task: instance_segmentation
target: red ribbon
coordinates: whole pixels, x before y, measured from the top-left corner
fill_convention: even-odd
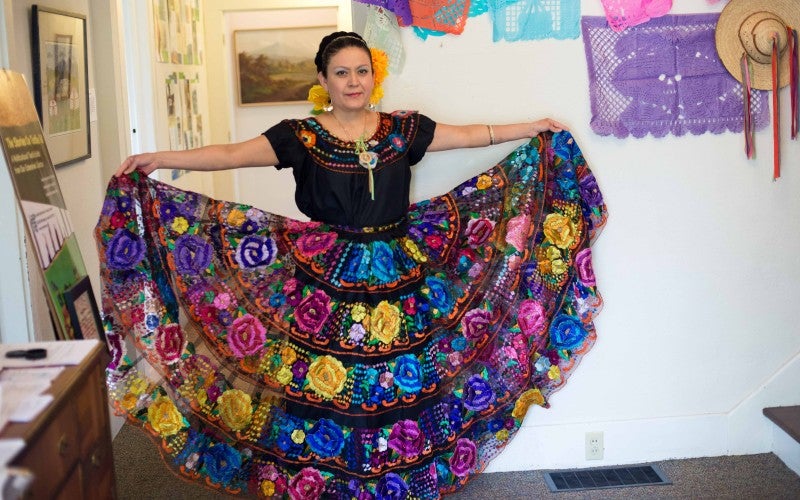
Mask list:
[[[791,120],[791,137],[793,140],[797,139],[798,127],[798,55],[797,50],[798,36],[797,31],[787,26],[787,41],[789,56],[790,84],[790,92],[791,104],[790,108]]]
[[[778,55],[778,42],[777,33],[773,33],[772,60],[772,89],[773,93],[772,97],[773,113],[773,180],[777,180],[780,176],[780,152],[779,129],[779,104],[778,93],[779,89],[778,84],[778,66],[779,62]]]
[[[754,127],[752,117],[752,85],[750,73],[750,61],[746,53],[742,53],[741,61],[742,81],[744,85],[743,88],[744,113],[743,128],[745,143],[745,152],[748,159],[754,158]]]

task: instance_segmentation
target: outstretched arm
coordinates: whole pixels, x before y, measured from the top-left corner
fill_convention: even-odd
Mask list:
[[[140,168],[148,175],[156,169],[181,169],[197,171],[212,171],[246,167],[265,166],[272,166],[278,163],[277,155],[266,137],[259,136],[247,141],[231,144],[207,146],[195,149],[180,151],[163,151],[133,155],[127,158],[115,172],[115,176],[119,176],[133,172],[136,168]]]
[[[478,124],[457,126],[437,123],[433,140],[426,151],[430,152],[464,148],[482,147],[525,138],[532,138],[545,131],[559,132],[567,129],[564,125],[550,118],[545,118],[533,122],[497,125],[488,125]]]

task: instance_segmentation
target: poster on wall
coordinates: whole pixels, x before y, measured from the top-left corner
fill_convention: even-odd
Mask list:
[[[152,0],[153,23],[157,61],[163,63],[194,65],[201,65],[203,60],[200,0]]]
[[[188,76],[182,72],[174,72],[167,75],[165,82],[165,94],[167,106],[167,119],[169,135],[169,150],[183,150],[201,147],[205,144],[203,126],[203,117],[199,105],[202,92],[200,85],[200,77],[198,73]],[[185,170],[172,170],[172,179],[174,180],[185,172]]]
[[[23,76],[19,73],[5,69],[0,71],[0,143],[24,220],[28,237],[33,246],[46,289],[45,293],[58,339],[99,338],[101,333],[95,329],[82,332],[78,326],[73,324],[71,317],[81,317],[84,324],[92,324],[85,319],[91,314],[96,314],[96,304],[92,312],[89,302],[94,303],[94,297],[90,295],[81,296],[75,287],[82,282],[85,290],[87,274],[70,218],[58,182],[34,103]],[[70,296],[78,302],[70,302]]]

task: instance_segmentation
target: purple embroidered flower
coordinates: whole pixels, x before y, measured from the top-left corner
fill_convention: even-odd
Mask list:
[[[235,319],[227,335],[227,342],[232,351],[237,358],[241,358],[258,353],[262,348],[266,340],[266,329],[262,323],[250,313]]]
[[[184,234],[175,241],[175,247],[173,251],[177,271],[183,274],[196,275],[200,274],[209,266],[212,256],[212,249],[211,245],[200,237],[195,235]]]
[[[220,311],[217,318],[220,324],[224,326],[229,326],[232,324],[233,320],[231,313],[228,311]]]
[[[384,475],[377,483],[375,488],[376,492],[376,500],[402,500],[407,497],[409,489],[403,478],[394,472],[391,472]]]
[[[593,175],[587,174],[582,177],[579,182],[579,187],[582,198],[586,201],[589,206],[594,207],[601,206],[603,203],[603,196],[597,184],[596,179]]]
[[[144,259],[145,249],[145,242],[137,235],[133,234],[126,230],[121,229],[116,231],[112,238],[108,243],[106,250],[106,255],[108,267],[115,270],[124,270],[131,269]]]
[[[258,231],[258,224],[251,219],[247,219],[240,227],[240,231],[244,234],[252,234]]]
[[[179,325],[175,323],[163,326],[158,329],[155,336],[155,347],[160,357],[165,364],[171,364],[179,361],[186,343],[182,329]]]
[[[292,373],[295,379],[301,380],[304,379],[308,371],[308,365],[305,361],[301,360],[296,360],[292,366]]]
[[[581,282],[585,285],[590,286],[594,286],[596,282],[595,276],[592,264],[591,251],[588,247],[582,250],[576,255],[575,260],[576,266],[578,270],[578,275]]]
[[[364,338],[366,334],[366,331],[364,327],[361,323],[354,323],[350,328],[348,334],[350,340],[355,343],[361,342]]]
[[[310,429],[306,437],[306,441],[313,452],[323,458],[327,458],[339,454],[344,444],[344,436],[340,427],[330,419],[321,419]]]
[[[518,314],[518,323],[521,331],[526,335],[531,336],[539,334],[543,331],[546,319],[544,308],[537,300],[527,299],[520,303]]]
[[[101,215],[106,216],[111,216],[116,210],[117,205],[115,199],[107,196],[104,200],[103,205],[101,209]]]
[[[478,340],[486,334],[492,318],[492,312],[479,308],[468,310],[464,315],[461,322],[464,335],[468,339],[472,341]]]
[[[393,371],[395,382],[405,393],[416,393],[420,391],[422,387],[422,372],[420,364],[418,360],[414,355],[408,354],[398,357]]]
[[[333,232],[322,232],[318,233],[312,232],[304,234],[298,238],[296,245],[299,251],[304,255],[308,257],[312,257],[318,254],[325,252],[333,246],[337,238],[337,234]]]
[[[166,225],[170,224],[173,219],[181,214],[179,209],[174,203],[170,202],[161,202],[159,205],[159,210],[162,221]]]
[[[465,438],[458,439],[452,455],[449,461],[450,469],[454,475],[461,477],[465,477],[474,467],[477,461],[477,450],[474,442]]]
[[[242,463],[242,458],[238,451],[229,445],[222,443],[216,443],[207,449],[203,457],[203,466],[211,481],[218,484],[227,484],[234,478],[239,471]]]
[[[301,470],[290,480],[288,492],[291,500],[318,500],[322,495],[325,488],[325,481],[320,472],[312,467],[306,467]]]
[[[425,438],[417,423],[412,420],[401,420],[394,424],[390,433],[388,442],[388,446],[404,457],[413,457],[419,455],[424,445]]]
[[[286,296],[286,300],[289,305],[295,307],[299,304],[302,299],[302,287],[300,283],[297,279],[292,278],[284,283],[282,293]]]
[[[473,246],[477,246],[482,244],[488,240],[494,229],[495,223],[485,218],[481,218],[477,219],[469,219],[465,233],[469,244]]]
[[[274,238],[255,235],[248,235],[241,240],[235,254],[235,259],[241,268],[251,269],[270,265],[275,261],[277,254],[277,247]]]
[[[484,411],[494,401],[495,397],[494,392],[489,382],[480,375],[474,374],[468,380],[464,387],[463,403],[466,408],[473,411]]]
[[[564,349],[574,349],[582,345],[588,333],[583,327],[582,323],[575,317],[565,314],[560,314],[554,318],[550,327],[550,341],[554,348],[561,350]]]
[[[294,313],[295,319],[299,329],[309,333],[318,333],[321,329],[330,312],[330,298],[323,290],[315,290],[313,293],[303,298],[297,306]]]

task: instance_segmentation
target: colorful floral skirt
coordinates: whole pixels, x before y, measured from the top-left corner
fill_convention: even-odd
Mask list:
[[[592,321],[601,304],[592,270],[590,244],[607,219],[601,193],[574,139],[567,133],[540,135],[493,167],[442,196],[412,204],[405,219],[379,228],[355,228],[289,219],[245,205],[215,200],[154,181],[137,173],[111,181],[96,232],[103,284],[103,320],[113,359],[108,370],[109,395],[115,409],[152,436],[175,471],[226,493],[297,498],[434,498],[459,489],[501,451],[521,425],[530,404],[547,406],[548,396],[562,386],[596,338]]]

